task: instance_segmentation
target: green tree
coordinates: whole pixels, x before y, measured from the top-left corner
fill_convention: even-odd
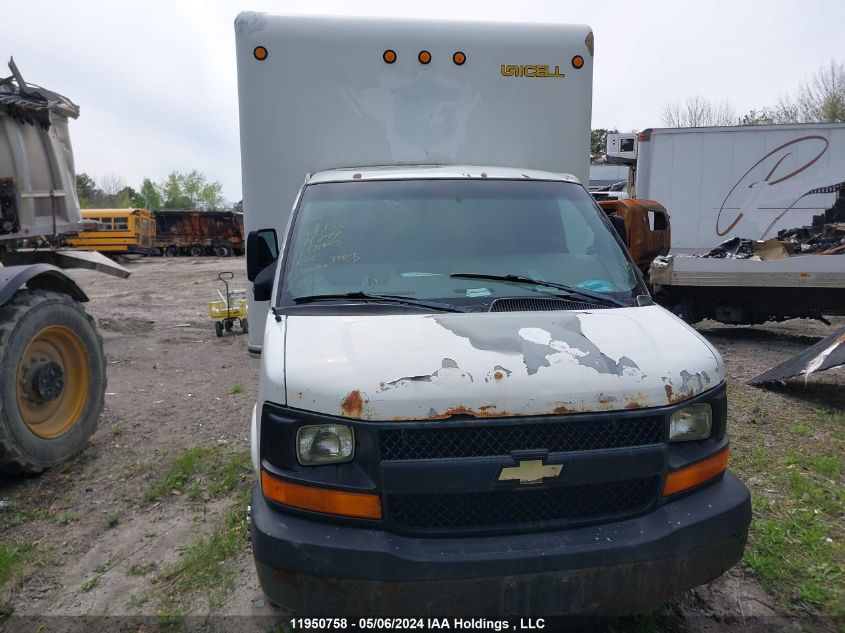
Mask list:
[[[86,173],[83,172],[76,175],[76,189],[79,202],[81,208],[93,208],[98,204],[98,200],[102,197],[102,193],[97,186],[95,181]]]
[[[199,201],[207,211],[221,210],[225,205],[225,201],[222,194],[222,183],[215,181],[215,182],[205,184],[200,191],[198,197]]]
[[[138,206],[154,211],[158,210],[161,206],[161,197],[157,187],[149,178],[145,178],[140,189],[138,196]]]
[[[222,185],[219,181],[208,182],[204,174],[195,169],[185,173],[176,171],[171,172],[159,188],[162,206],[169,208],[182,208],[197,209],[209,211],[223,209],[226,204],[222,194]]]
[[[181,173],[177,171],[172,171],[160,186],[160,190],[162,198],[162,205],[166,208],[180,209],[183,208],[191,208],[190,199],[184,194],[183,183],[183,177]]]
[[[140,205],[137,205],[138,194],[132,187],[126,186],[117,193],[114,204],[116,208],[136,208]]]
[[[775,123],[773,112],[768,108],[760,108],[759,110],[753,109],[739,119],[739,125],[763,125]]]
[[[607,129],[599,128],[591,130],[591,160],[596,160],[602,158],[606,153],[606,149],[607,135],[610,133],[617,133],[618,129]]]
[[[783,112],[791,115],[795,122],[809,123],[820,122],[845,122],[845,63],[832,60],[828,64],[820,66],[816,72],[810,80],[802,83],[793,97],[782,97],[776,107]]]
[[[189,198],[190,202],[190,208],[196,208],[196,204],[199,200],[200,194],[206,185],[206,177],[195,169],[187,173],[181,175],[181,181],[183,194]]]

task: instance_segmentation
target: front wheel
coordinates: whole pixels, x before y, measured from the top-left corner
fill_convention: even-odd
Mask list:
[[[40,290],[21,290],[0,309],[0,393],[0,472],[38,472],[64,461],[83,447],[96,429],[103,402],[106,385],[105,361],[101,338],[92,319],[78,303],[65,294]]]
[[[240,324],[242,332],[242,333],[247,334],[249,333],[249,326],[247,318],[241,318],[240,320]]]

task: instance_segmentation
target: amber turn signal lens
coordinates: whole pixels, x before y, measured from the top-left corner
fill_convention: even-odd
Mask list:
[[[664,483],[663,496],[669,496],[692,488],[708,481],[723,473],[727,467],[729,459],[729,446],[720,451],[698,462],[668,474]]]
[[[397,58],[396,52],[390,49],[384,51],[383,55],[383,59],[386,63],[391,64],[395,62]]]
[[[575,55],[572,59],[571,61],[572,65],[575,69],[579,69],[583,67],[584,65],[584,59],[583,57],[579,55]]]
[[[428,64],[431,60],[431,56],[430,52],[424,50],[419,53],[418,58],[421,64]]]
[[[266,59],[268,55],[267,49],[263,45],[255,47],[253,52],[254,56],[257,60],[262,61]]]
[[[457,65],[463,65],[466,60],[466,55],[462,52],[459,51],[454,53],[453,58],[453,62]]]
[[[323,513],[350,517],[372,519],[382,519],[382,514],[379,495],[375,494],[349,492],[320,488],[298,484],[279,479],[262,470],[261,475],[262,491],[269,500],[291,507]]]

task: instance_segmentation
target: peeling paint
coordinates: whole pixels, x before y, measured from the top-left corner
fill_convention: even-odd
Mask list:
[[[436,382],[440,383],[449,382],[473,382],[472,376],[467,372],[462,371],[454,360],[449,358],[443,358],[441,362],[441,368],[433,373],[429,374],[402,377],[388,382],[379,382],[380,387],[379,391],[387,391],[394,388],[407,386],[410,383],[427,383]]]
[[[434,318],[437,323],[456,335],[467,339],[474,348],[481,350],[521,355],[529,375],[536,374],[541,367],[551,367],[550,357],[559,354],[565,355],[573,362],[595,370],[596,372],[621,376],[627,373],[641,373],[636,363],[624,355],[617,362],[604,353],[583,334],[580,321],[576,314],[558,314],[551,322],[547,317],[534,319],[521,314],[504,316],[487,323],[480,321],[473,322],[471,328],[464,326],[465,321],[438,314]]]
[[[492,381],[499,382],[510,376],[511,376],[512,372],[506,368],[505,368],[500,365],[496,365],[491,372],[488,373],[484,381],[488,383]]]
[[[598,311],[590,316],[582,312],[405,315],[296,317],[287,320],[286,397],[300,407],[307,401],[309,410],[337,415],[339,401],[344,416],[368,420],[443,420],[453,416],[492,418],[533,415],[564,415],[657,407],[687,399],[722,382],[724,370],[706,345],[662,308],[656,307]]]

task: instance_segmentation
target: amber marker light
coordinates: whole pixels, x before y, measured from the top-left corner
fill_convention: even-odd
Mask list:
[[[729,457],[729,446],[710,456],[693,464],[669,473],[666,478],[663,490],[663,496],[667,496],[688,490],[713,479],[722,474],[727,468]]]
[[[575,55],[572,59],[571,61],[572,65],[575,69],[581,69],[584,65],[584,58],[580,55]]]
[[[379,495],[374,494],[338,491],[298,484],[279,479],[262,470],[261,475],[262,490],[266,498],[280,504],[295,508],[348,517],[371,519],[382,519],[382,513]]]
[[[390,49],[386,49],[383,54],[383,59],[387,64],[392,64],[396,61],[397,57],[396,52]]]
[[[422,64],[426,64],[430,63],[431,59],[431,55],[429,51],[424,50],[419,53],[418,58],[418,59]]]
[[[268,57],[268,53],[267,49],[263,46],[255,47],[253,52],[254,56],[257,60],[262,61]]]
[[[466,56],[463,52],[459,51],[453,54],[453,62],[457,65],[463,65],[466,60]]]

